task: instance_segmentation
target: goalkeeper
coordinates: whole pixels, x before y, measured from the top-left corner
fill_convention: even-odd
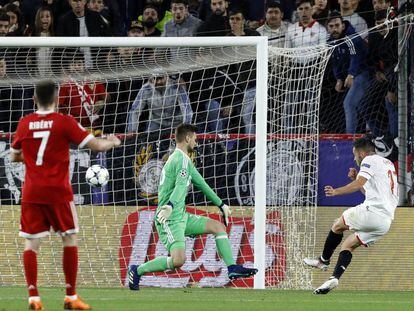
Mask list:
[[[169,253],[170,257],[160,256],[141,265],[131,265],[128,270],[129,286],[130,290],[139,290],[140,277],[146,273],[169,270],[181,267],[185,262],[185,236],[195,236],[203,234],[214,234],[218,253],[228,267],[228,278],[233,279],[252,276],[257,273],[257,269],[246,268],[235,264],[225,226],[228,225],[230,210],[207,184],[194,166],[188,154],[193,151],[197,144],[196,139],[196,126],[188,124],[182,124],[177,127],[175,134],[177,147],[163,168],[158,191],[159,203],[156,213],[155,222],[159,236]],[[217,221],[206,217],[194,215],[186,212],[185,203],[189,185],[191,181],[219,208],[223,216],[224,225]]]

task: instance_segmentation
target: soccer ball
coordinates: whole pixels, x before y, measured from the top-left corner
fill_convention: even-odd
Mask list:
[[[86,181],[90,186],[99,188],[103,187],[108,183],[109,179],[109,174],[108,170],[104,167],[100,165],[93,165],[87,169],[85,177]]]

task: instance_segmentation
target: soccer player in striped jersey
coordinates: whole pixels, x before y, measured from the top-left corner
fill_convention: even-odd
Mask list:
[[[129,286],[131,290],[139,290],[140,277],[146,273],[169,270],[181,267],[185,262],[185,236],[195,236],[205,234],[214,234],[218,252],[228,268],[228,278],[233,279],[252,276],[257,273],[257,269],[244,267],[236,264],[232,255],[231,246],[226,231],[229,219],[230,210],[209,186],[194,166],[189,156],[196,146],[196,126],[189,124],[180,124],[175,131],[177,147],[164,166],[160,180],[158,196],[159,202],[155,218],[155,223],[159,237],[171,256],[160,256],[139,266],[131,265],[128,270]],[[223,217],[224,224],[207,217],[186,213],[185,199],[191,182],[206,195],[209,200],[220,209]]]

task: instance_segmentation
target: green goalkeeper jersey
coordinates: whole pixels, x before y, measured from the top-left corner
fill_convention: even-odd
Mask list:
[[[191,182],[206,195],[206,196],[214,205],[218,206],[222,205],[222,201],[210,187],[194,166],[189,156],[179,149],[177,147],[172,155],[171,155],[163,168],[158,189],[158,196],[159,200],[158,207],[168,204],[170,202],[173,206],[173,211],[169,219],[171,221],[179,221],[183,218],[186,211],[185,208],[185,200],[188,192],[189,186]]]

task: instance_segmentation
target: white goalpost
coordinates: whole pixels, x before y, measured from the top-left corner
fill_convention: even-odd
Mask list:
[[[143,286],[179,287],[188,286],[224,286],[264,288],[268,287],[304,289],[311,287],[311,273],[301,265],[301,257],[312,255],[315,241],[315,228],[318,152],[318,110],[323,73],[331,52],[330,47],[312,47],[300,49],[269,49],[266,37],[140,38],[8,37],[0,39],[0,63],[4,62],[5,74],[0,70],[0,103],[8,107],[7,116],[0,121],[4,132],[0,134],[0,185],[2,189],[0,216],[0,256],[5,259],[0,264],[0,284],[23,285],[24,279],[17,263],[21,260],[22,241],[18,236],[20,193],[25,168],[8,162],[8,151],[18,117],[34,111],[31,99],[35,82],[44,77],[53,78],[59,85],[59,110],[64,113],[78,113],[77,120],[96,135],[116,134],[123,139],[123,144],[114,151],[103,154],[91,154],[84,150],[72,149],[70,170],[80,221],[80,253],[79,286],[125,286],[126,267],[132,263],[140,264],[166,252],[158,239],[153,223],[159,174],[174,145],[173,134],[177,122],[189,121],[197,125],[199,146],[192,158],[201,174],[224,201],[234,207],[229,236],[237,262],[258,268],[260,272],[251,280],[228,281],[225,267],[218,257],[213,240],[208,237],[187,238],[187,262],[179,271],[149,275],[143,278]],[[61,286],[60,250],[53,234],[45,240],[39,260],[40,286]],[[190,213],[205,215],[220,220],[218,211],[196,188],[191,188],[187,202]],[[93,189],[86,185],[83,174],[92,163],[107,166],[111,176],[109,184],[103,189]],[[84,59],[86,54],[91,55],[93,65],[78,73],[72,66],[80,55]],[[45,49],[50,57],[49,68],[40,68],[36,60],[38,49]],[[74,111],[74,97],[82,102]]]

